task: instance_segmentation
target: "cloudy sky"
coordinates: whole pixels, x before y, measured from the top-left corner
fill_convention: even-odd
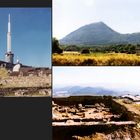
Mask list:
[[[121,33],[127,33],[140,32],[140,0],[54,0],[53,3],[53,36],[58,38],[59,39],[63,38],[64,36],[82,26],[86,24],[90,24],[90,23],[102,21],[115,30]]]
[[[51,8],[0,8],[0,60],[4,60],[5,56],[4,57],[7,47],[7,42],[8,14],[10,13],[11,17],[11,21],[12,41],[12,50],[15,56],[15,63],[17,58],[19,59],[21,63],[25,65],[38,66],[51,67]]]
[[[105,88],[130,91],[140,92],[140,67],[102,67],[98,66],[100,67],[53,67],[53,84],[54,88],[58,87],[73,86],[93,86],[105,87]]]

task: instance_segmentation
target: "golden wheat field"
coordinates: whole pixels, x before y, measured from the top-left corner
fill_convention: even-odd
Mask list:
[[[53,57],[53,65],[56,66],[88,66],[140,66],[140,56],[138,56],[135,54],[116,53],[115,53],[95,53],[91,54],[53,54],[52,59]]]

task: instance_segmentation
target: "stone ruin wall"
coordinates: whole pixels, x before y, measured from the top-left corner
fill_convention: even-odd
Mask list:
[[[115,114],[116,112],[116,114],[120,114],[123,116],[119,119],[126,121],[131,121],[133,120],[137,122],[140,121],[140,116],[138,116],[132,112],[128,111],[125,106],[122,105],[118,103],[110,96],[71,96],[67,98],[63,97],[65,98],[53,98],[53,100],[56,104],[63,105],[67,105],[69,106],[73,104],[80,104],[78,103],[85,105],[83,104],[87,104],[89,105],[95,103],[93,104],[98,103],[102,103],[106,105],[107,108],[108,106],[111,110],[110,111]]]
[[[4,88],[9,87],[47,87],[51,86],[51,74],[47,75],[41,76],[17,76],[19,77],[15,76],[10,76],[1,80],[0,83],[1,87],[6,87]]]

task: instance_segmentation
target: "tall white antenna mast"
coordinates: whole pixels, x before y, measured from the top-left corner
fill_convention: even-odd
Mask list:
[[[9,13],[8,20],[8,27],[7,40],[7,52],[11,52],[11,26],[10,19],[10,15]]]

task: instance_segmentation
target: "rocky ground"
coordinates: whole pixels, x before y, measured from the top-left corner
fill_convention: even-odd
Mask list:
[[[8,77],[7,77],[1,80],[0,82],[0,86],[3,87],[40,87],[51,86],[51,77],[49,76],[17,76],[19,77],[15,76],[10,76]]]
[[[51,74],[49,75],[42,75],[38,76],[34,75],[28,76],[10,76],[6,70],[1,68],[0,71],[0,96],[15,96],[19,97],[28,96],[51,96]]]
[[[40,87],[31,87],[29,88],[25,87],[25,88],[23,87],[21,88],[6,88],[0,89],[0,97],[14,97],[12,96],[21,97],[28,97],[43,96],[51,96],[51,89],[50,87],[46,88],[48,87],[44,88]]]

